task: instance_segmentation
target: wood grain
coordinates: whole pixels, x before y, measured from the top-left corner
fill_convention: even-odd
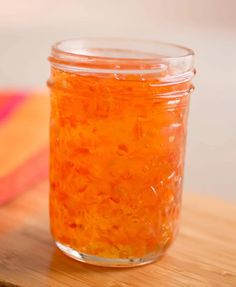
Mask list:
[[[115,269],[89,266],[75,261],[67,257],[57,250],[49,233],[48,214],[48,182],[41,180],[37,185],[25,184],[20,184],[27,189],[14,200],[0,207],[0,286],[37,287],[101,287],[177,287],[181,286],[200,287],[223,287],[227,286],[232,287],[236,286],[236,206],[213,198],[185,193],[184,198],[181,227],[179,236],[167,255],[157,262],[147,266],[128,269]],[[13,117],[5,124],[0,127],[1,136],[0,147],[0,174],[6,175],[13,171],[32,154],[42,148],[48,140],[48,110],[49,103],[47,97],[35,97],[28,100],[26,105],[21,107]],[[32,163],[32,169],[37,170],[39,166]],[[13,185],[9,187],[9,192],[17,186]],[[3,186],[0,181],[0,193]]]
[[[185,194],[183,208],[181,229],[177,240],[166,256],[157,262],[148,266],[126,269],[115,269],[89,266],[75,261],[62,254],[55,246],[49,233],[48,222],[48,182],[43,182],[14,201],[0,208],[0,282],[0,286],[8,286],[6,283],[29,287],[34,286],[68,286],[95,287],[99,286],[114,287],[123,287],[182,286],[224,286],[236,286],[236,211],[235,206],[218,200],[192,194]]]

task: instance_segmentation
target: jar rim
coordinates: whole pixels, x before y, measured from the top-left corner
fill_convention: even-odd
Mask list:
[[[160,58],[181,58],[189,56],[194,56],[194,53],[192,49],[179,45],[170,43],[153,40],[136,39],[114,38],[76,38],[56,42],[52,47],[52,54],[58,53],[67,54],[74,57],[91,58],[103,59],[108,61],[113,60],[120,61],[129,59],[135,61],[154,61]],[[124,55],[117,56],[115,54],[105,55],[101,55],[102,52],[108,53],[110,49],[111,52],[123,53]],[[158,52],[158,50],[165,50],[165,54]],[[130,55],[125,55],[128,52],[132,52],[128,54]],[[133,50],[133,47],[138,50]],[[176,54],[177,51],[180,54]]]
[[[52,46],[51,55],[48,60],[55,66],[60,69],[74,72],[78,71],[91,72],[97,71],[105,73],[141,73],[143,74],[156,73],[163,76],[164,74],[170,77],[191,72],[193,74],[194,54],[193,50],[183,46],[157,41],[151,40],[112,38],[77,38],[79,39],[64,40],[57,42]]]

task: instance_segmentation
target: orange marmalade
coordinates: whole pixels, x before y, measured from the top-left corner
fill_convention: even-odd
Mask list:
[[[192,89],[191,80],[194,73],[193,66],[193,54],[191,50],[178,46],[153,42],[120,40],[73,40],[60,42],[53,46],[52,54],[49,59],[52,65],[51,74],[48,84],[51,94],[50,151],[50,209],[51,231],[58,247],[69,256],[88,263],[107,266],[131,266],[151,262],[160,257],[171,244],[177,234],[181,202],[186,134],[189,98]]]

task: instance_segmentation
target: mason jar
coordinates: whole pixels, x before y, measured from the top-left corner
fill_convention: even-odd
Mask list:
[[[51,102],[50,137],[50,211],[51,231],[57,247],[70,257],[88,263],[105,266],[130,266],[146,264],[154,261],[164,254],[175,238],[178,230],[184,170],[184,162],[189,100],[193,87],[191,81],[194,74],[193,60],[194,54],[192,50],[181,46],[152,41],[111,39],[78,39],[58,42],[53,46],[49,60],[51,64],[51,75],[48,81]]]

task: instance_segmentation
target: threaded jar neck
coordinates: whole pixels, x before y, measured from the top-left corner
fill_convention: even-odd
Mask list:
[[[153,78],[159,81],[161,85],[179,83],[191,80],[195,73],[194,66],[194,53],[191,49],[176,45],[154,41],[117,39],[94,39],[86,39],[64,40],[53,45],[49,60],[53,67],[66,72],[77,73],[100,74],[104,76],[115,75],[119,80],[132,78],[132,75],[136,75],[144,81]]]

